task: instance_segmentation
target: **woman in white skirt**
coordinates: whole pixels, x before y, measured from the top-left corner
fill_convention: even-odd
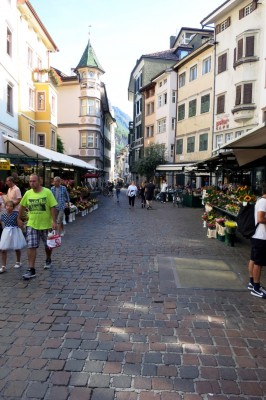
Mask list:
[[[15,206],[12,200],[5,203],[5,212],[2,213],[1,218],[1,223],[5,225],[1,236],[0,245],[0,249],[2,252],[2,266],[0,269],[0,273],[6,272],[7,252],[9,250],[15,250],[16,254],[16,261],[15,268],[19,268],[21,265],[21,249],[26,247],[26,241],[23,234],[21,229],[18,226],[17,222],[18,212],[13,210]]]

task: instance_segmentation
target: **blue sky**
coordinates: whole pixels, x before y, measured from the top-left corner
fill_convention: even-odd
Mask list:
[[[170,36],[177,34],[182,26],[199,28],[201,20],[225,1],[223,0],[190,0],[184,1],[178,0],[68,0],[29,0],[59,49],[59,52],[51,56],[51,65],[70,75],[71,68],[76,67],[86,46],[90,32],[91,43],[101,64],[105,71],[103,81],[106,85],[108,96],[112,104],[132,116],[132,103],[128,102],[128,86],[130,74],[141,55],[168,49]]]

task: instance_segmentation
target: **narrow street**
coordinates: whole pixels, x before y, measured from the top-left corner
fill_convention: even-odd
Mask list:
[[[129,209],[125,191],[123,189],[119,205],[114,198],[99,197],[99,209],[84,217],[78,216],[74,222],[67,225],[62,247],[54,251],[52,270],[43,270],[45,258],[42,244],[39,250],[35,280],[23,281],[21,277],[26,268],[26,251],[23,251],[24,266],[20,270],[10,269],[0,276],[0,355],[0,399],[84,400],[263,400],[266,394],[266,333],[265,322],[266,302],[250,295],[247,289],[247,264],[249,257],[249,241],[239,238],[232,248],[214,239],[208,239],[201,218],[203,211],[199,209],[174,207],[170,204],[154,203],[154,210],[141,209],[140,200],[136,201],[135,209]],[[14,255],[9,254],[8,265],[13,265]],[[266,275],[264,270],[263,281],[266,286]]]

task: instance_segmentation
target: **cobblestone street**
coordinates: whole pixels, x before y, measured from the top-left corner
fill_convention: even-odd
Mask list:
[[[67,225],[62,247],[54,251],[52,270],[43,270],[45,260],[43,246],[39,248],[35,280],[23,281],[21,277],[26,268],[26,250],[23,251],[23,267],[19,270],[11,268],[0,276],[0,329],[0,399],[91,400],[253,400],[266,399],[266,329],[265,320],[266,302],[250,295],[247,289],[247,264],[249,257],[249,241],[239,238],[232,248],[214,239],[208,239],[201,220],[202,209],[181,208],[155,202],[153,210],[141,209],[140,200],[136,201],[135,209],[129,209],[125,191],[122,191],[120,204],[113,198],[100,197],[99,209]],[[216,289],[215,272],[217,267],[226,285]],[[201,269],[201,286],[193,279],[197,266]],[[182,269],[182,258],[192,271]],[[13,265],[14,255],[9,254],[8,265]],[[266,284],[265,270],[262,283]]]

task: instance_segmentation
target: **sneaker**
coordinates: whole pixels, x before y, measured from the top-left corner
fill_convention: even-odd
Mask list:
[[[262,298],[266,298],[266,294],[261,291],[261,290],[258,291],[253,288],[252,292],[251,290],[251,295]]]
[[[52,265],[51,260],[46,260],[46,262],[44,266],[44,269],[50,269]]]
[[[15,263],[14,268],[16,268],[16,269],[21,267],[23,265],[19,262],[16,262],[16,265]]]
[[[28,272],[23,275],[23,279],[28,280],[33,278],[36,277],[35,269],[33,268],[31,268]]]
[[[262,285],[260,288],[260,291],[266,295],[266,290]]]
[[[252,291],[254,287],[253,287],[252,283],[249,282],[248,287],[247,286],[248,290]]]
[[[6,272],[6,266],[2,266],[0,269],[0,274]]]
[[[65,235],[65,231],[62,231],[60,235],[62,237]]]

